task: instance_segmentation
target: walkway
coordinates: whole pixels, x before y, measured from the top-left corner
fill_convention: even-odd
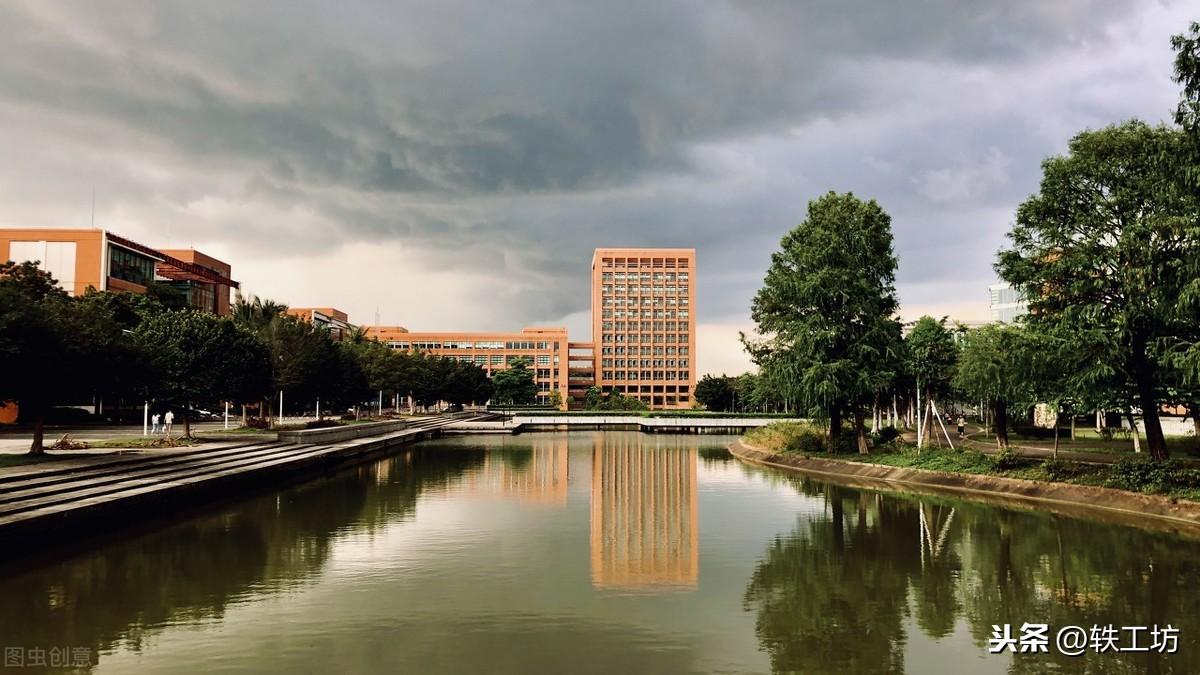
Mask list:
[[[141,514],[160,514],[154,505],[177,507],[184,497],[228,495],[230,485],[310,468],[331,466],[351,458],[378,453],[390,447],[410,442],[463,418],[459,414],[418,419],[402,430],[378,436],[328,444],[296,444],[280,442],[250,442],[217,448],[186,448],[164,453],[121,455],[101,457],[84,465],[53,462],[13,467],[0,474],[0,537],[49,536],[54,528],[136,506]]]

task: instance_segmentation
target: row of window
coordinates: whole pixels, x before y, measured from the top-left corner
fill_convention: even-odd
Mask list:
[[[660,285],[652,286],[644,284],[639,286],[634,284],[627,285],[618,283],[616,285],[602,284],[602,295],[608,295],[614,293],[621,295],[628,294],[635,294],[640,293],[644,295],[650,294],[661,295],[689,295],[689,285],[668,285],[664,286]]]
[[[478,365],[510,365],[518,360],[525,360],[528,364],[547,365],[553,364],[557,365],[561,362],[557,354],[551,359],[550,355],[543,354],[535,355],[509,355],[495,354],[489,355],[477,354],[475,355],[446,355],[445,358]]]
[[[675,347],[656,347],[644,346],[640,347],[630,346],[616,346],[614,347],[602,347],[601,352],[603,356],[615,355],[619,356],[626,355],[639,355],[643,356],[656,355],[675,355]],[[678,347],[678,355],[687,356],[689,351],[687,347]]]
[[[663,269],[688,268],[690,261],[686,258],[621,258],[604,258],[601,263],[603,268],[616,269]]]
[[[662,307],[689,306],[690,302],[688,297],[681,298],[654,296],[656,297],[643,296],[639,299],[635,297],[626,298],[624,297],[613,297],[607,296],[602,299],[602,305],[605,307],[622,307],[626,306],[633,307],[641,306],[646,307]]]
[[[649,393],[678,393],[687,394],[689,391],[689,385],[612,385],[603,387],[605,392],[613,390],[626,394]]]
[[[640,318],[644,319],[659,318],[689,318],[689,310],[684,309],[676,310],[642,310],[639,315],[639,311],[603,309],[602,314],[602,319]]]
[[[635,359],[602,359],[602,367],[613,367],[622,368],[627,366],[632,367],[651,367],[660,368],[667,367],[671,368],[678,367],[688,367],[689,363],[688,359],[643,359],[639,360]]]
[[[689,333],[646,334],[602,333],[602,343],[635,343],[639,342],[646,343],[677,343],[687,344],[689,341]]]
[[[653,330],[658,331],[668,331],[673,332],[677,330],[687,330],[688,326],[688,322],[658,321],[653,322],[645,321],[640,323],[640,331],[647,331]],[[611,331],[615,329],[618,332],[625,332],[626,330],[635,331],[639,330],[639,322],[621,322],[602,322],[602,331]]]
[[[115,245],[108,246],[109,254],[109,276],[125,281],[141,285],[145,285],[154,280],[155,264],[154,260],[146,256]]]
[[[393,348],[406,350],[413,349],[421,351],[462,349],[502,349],[513,350],[517,349],[530,350],[558,350],[558,342],[534,341],[461,341],[425,342],[389,341],[387,345]]]
[[[614,371],[602,371],[602,380],[689,380],[689,371],[635,371],[637,370],[625,371],[618,370]]]
[[[660,273],[642,272],[603,272],[601,276],[602,282],[647,282],[670,283],[680,282],[685,283],[689,282],[689,272],[683,272],[676,273],[670,272]]]

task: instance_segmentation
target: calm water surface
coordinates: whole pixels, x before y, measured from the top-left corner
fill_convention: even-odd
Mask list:
[[[515,436],[465,436],[420,444],[395,457],[355,468],[0,579],[0,642],[5,646],[88,646],[99,656],[98,673],[334,672],[641,673],[716,672],[912,673],[1015,672],[1200,672],[1200,543],[1164,534],[949,499],[858,490],[741,464],[723,452],[730,437],[656,436],[627,432],[576,432]],[[1172,625],[1180,627],[1179,654],[990,656],[985,648],[993,624]]]

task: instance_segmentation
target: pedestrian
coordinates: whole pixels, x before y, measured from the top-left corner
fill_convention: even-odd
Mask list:
[[[957,429],[958,437],[961,439],[965,438],[965,419],[960,415],[957,420]]]
[[[169,410],[165,413],[164,420],[164,433],[169,436],[171,433],[173,425],[174,416],[173,411]]]
[[[160,430],[160,414],[156,413],[151,417],[152,425],[152,434],[157,435]]]

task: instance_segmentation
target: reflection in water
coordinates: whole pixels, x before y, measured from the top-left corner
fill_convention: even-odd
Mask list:
[[[489,452],[480,466],[469,471],[463,477],[461,485],[470,491],[483,495],[493,495],[507,498],[516,497],[519,501],[560,505],[566,505],[569,475],[568,443],[566,435],[531,436],[523,448]]]
[[[816,673],[955,672],[1200,673],[1200,543],[1170,535],[960,500],[853,489],[726,460],[721,449],[730,438],[649,436],[630,431],[458,438],[426,443],[398,456],[233,504],[167,528],[128,537],[32,569],[0,571],[0,645],[88,647],[100,655],[99,672],[547,672],[811,672]],[[1128,653],[1065,658],[1055,653],[989,656],[986,648],[993,624],[1174,626],[1180,628],[1178,654]],[[705,547],[699,549],[701,508]]]
[[[1200,580],[1193,541],[1185,543],[1190,554],[1180,554],[1181,542],[1162,535],[1126,528],[935,498],[877,494],[799,479],[792,481],[806,494],[824,496],[825,514],[807,518],[791,534],[772,540],[745,591],[745,606],[756,613],[756,633],[776,672],[902,672],[913,622],[925,638],[950,639],[961,621],[980,654],[985,653],[993,624],[1048,623],[1052,633],[1063,626],[1147,626],[1172,624],[1180,629],[1179,653],[1162,655],[1153,652],[1088,654],[1074,658],[1055,653],[1011,655],[1012,672],[1200,672],[1200,603],[1197,596]]]
[[[592,583],[598,587],[638,588],[642,587],[695,586],[698,579],[697,452],[694,442],[688,447],[643,448],[639,438],[627,436],[603,436],[592,453],[591,510],[590,522]]]

